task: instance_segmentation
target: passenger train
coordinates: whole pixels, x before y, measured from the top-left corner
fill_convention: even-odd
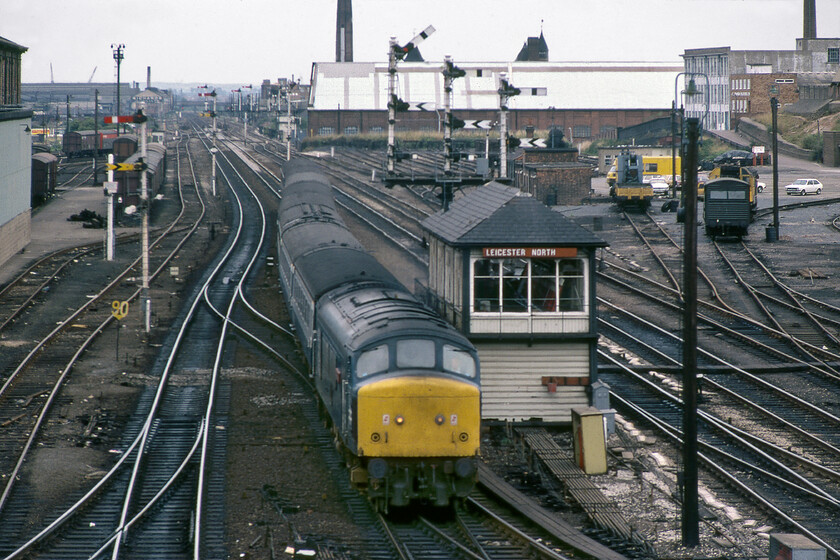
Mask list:
[[[319,395],[349,467],[352,482],[365,492],[379,511],[420,501],[442,507],[469,494],[476,480],[480,435],[480,386],[478,352],[460,332],[419,301],[355,239],[338,214],[328,178],[303,161],[289,163],[278,212],[278,258],[279,282]]]

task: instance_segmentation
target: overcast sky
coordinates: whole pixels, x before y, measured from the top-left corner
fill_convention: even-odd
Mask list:
[[[334,61],[337,0],[0,0],[0,36],[29,48],[23,56],[23,82],[49,82],[51,65],[55,82],[87,82],[95,68],[94,82],[111,82],[117,79],[111,43],[125,44],[120,80],[146,83],[146,66],[151,66],[152,84],[180,82],[257,85],[263,80],[294,77],[308,84],[312,61]],[[419,49],[427,61],[442,60],[447,53],[456,61],[513,61],[528,36],[538,36],[542,25],[552,61],[681,61],[680,55],[687,48],[729,46],[738,50],[772,49],[791,50],[802,33],[803,0],[353,0],[354,54],[355,61],[385,61],[389,37],[395,36],[402,45],[430,24],[437,30]],[[840,0],[816,0],[818,37],[840,37]]]

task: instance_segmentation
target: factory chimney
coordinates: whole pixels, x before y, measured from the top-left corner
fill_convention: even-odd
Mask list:
[[[352,4],[351,0],[337,0],[336,48],[336,62],[353,62],[353,42],[352,19]]]
[[[815,0],[804,0],[803,36],[804,39],[817,39],[816,24],[816,17]]]
[[[147,66],[147,82],[146,89],[150,89],[151,87],[151,67],[149,66]]]

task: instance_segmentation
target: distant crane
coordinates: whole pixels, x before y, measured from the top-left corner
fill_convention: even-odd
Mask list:
[[[99,66],[95,66],[89,78],[87,83],[91,83],[95,74],[96,71],[98,67]]]

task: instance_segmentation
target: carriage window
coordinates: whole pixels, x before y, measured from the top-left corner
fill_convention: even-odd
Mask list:
[[[359,378],[365,377],[369,375],[382,372],[387,371],[389,364],[389,354],[387,345],[381,345],[363,352],[359,357],[356,366],[356,373]]]
[[[401,340],[397,342],[396,351],[396,364],[398,368],[433,368],[435,365],[435,343],[431,340],[416,339],[412,340]]]
[[[443,370],[469,377],[475,377],[476,373],[476,366],[474,358],[469,352],[451,345],[444,344],[443,349]]]
[[[706,192],[706,197],[707,195],[709,199],[726,199],[727,197],[727,191],[722,191],[710,190]]]

